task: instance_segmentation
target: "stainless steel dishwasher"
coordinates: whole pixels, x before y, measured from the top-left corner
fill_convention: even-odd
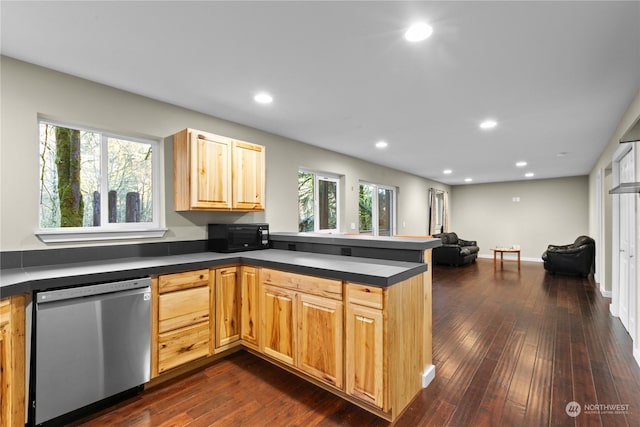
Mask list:
[[[150,380],[150,278],[144,278],[35,293],[35,369],[34,386],[35,394],[32,408],[35,424],[41,424],[145,383]]]

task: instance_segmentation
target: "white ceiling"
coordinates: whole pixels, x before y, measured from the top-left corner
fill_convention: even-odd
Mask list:
[[[563,2],[361,2],[268,2],[14,2],[2,1],[0,8],[2,54],[284,136],[453,185],[461,184],[470,176],[474,183],[521,180],[527,170],[542,178],[588,174],[640,86],[640,1],[596,2],[579,1]],[[435,30],[427,41],[411,44],[402,37],[409,23],[427,20]],[[255,104],[252,96],[262,89],[271,93],[275,101],[268,106]],[[491,131],[479,130],[478,123],[487,117],[495,119],[499,125]],[[381,138],[390,144],[384,151],[373,147]],[[515,161],[528,161],[526,168],[515,168]],[[454,171],[448,176],[442,172],[446,167]]]

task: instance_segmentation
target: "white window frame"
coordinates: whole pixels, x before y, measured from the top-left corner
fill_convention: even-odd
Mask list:
[[[34,234],[45,243],[56,243],[86,241],[156,238],[163,237],[167,229],[161,225],[163,219],[161,209],[160,197],[162,184],[160,174],[161,144],[159,140],[148,138],[141,138],[78,125],[60,122],[40,117],[38,121],[38,130],[43,123],[54,126],[63,127],[101,134],[101,174],[100,189],[108,189],[108,166],[107,143],[108,138],[113,138],[148,144],[152,146],[152,181],[153,185],[152,194],[153,221],[141,223],[108,223],[108,209],[101,209],[101,217],[100,226],[84,227],[70,227],[40,228],[40,215],[38,215],[38,228]],[[101,206],[108,206],[108,191],[101,191]],[[38,200],[38,209],[42,208]]]
[[[314,206],[313,210],[314,224],[314,232],[323,233],[334,233],[339,232],[340,228],[341,205],[340,200],[341,195],[340,184],[340,178],[338,175],[316,171],[311,169],[299,168],[299,173],[301,172],[315,175],[314,176]],[[320,222],[319,205],[319,181],[323,181],[334,182],[336,185],[336,228],[330,229],[320,229],[319,226]]]
[[[397,194],[398,190],[397,187],[387,185],[377,184],[365,181],[360,181],[358,186],[365,185],[373,187],[372,212],[372,236],[379,236],[379,219],[378,214],[379,210],[378,201],[378,190],[381,189],[392,191],[392,199],[391,226],[390,235],[392,236],[396,234],[397,226],[396,227],[397,209]]]

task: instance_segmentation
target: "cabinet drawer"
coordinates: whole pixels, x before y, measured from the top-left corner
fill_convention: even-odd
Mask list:
[[[159,322],[158,329],[159,333],[162,333],[198,323],[204,321],[208,321],[210,309],[210,290],[208,286],[196,288],[159,295],[158,317]]]
[[[342,300],[342,281],[316,277],[277,270],[267,269],[261,269],[261,279],[264,283],[301,291],[308,294],[322,296],[337,300]]]
[[[380,309],[383,309],[383,288],[370,286],[351,284],[346,285],[346,294],[348,303],[357,304],[363,306]]]
[[[210,334],[209,321],[205,322],[159,335],[158,343],[159,347],[158,362],[158,372],[160,373],[183,364],[208,355]]]
[[[159,293],[161,294],[169,292],[203,286],[208,285],[209,277],[209,269],[200,269],[202,270],[189,271],[187,272],[171,274],[159,276]]]

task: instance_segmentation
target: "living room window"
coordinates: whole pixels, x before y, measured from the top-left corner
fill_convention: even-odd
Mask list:
[[[158,165],[157,153],[159,145],[157,141],[118,135],[98,130],[65,125],[40,119],[39,126],[39,150],[40,158],[39,179],[40,195],[39,230],[36,234],[45,242],[112,239],[134,237],[159,237],[165,231],[159,228]]]
[[[339,177],[337,176],[306,170],[299,170],[298,177],[298,207],[299,231],[303,232],[308,231],[339,231],[339,214],[340,210],[339,201]]]
[[[377,236],[392,236],[395,232],[396,204],[396,190],[394,187],[362,182],[359,187],[359,233]]]

